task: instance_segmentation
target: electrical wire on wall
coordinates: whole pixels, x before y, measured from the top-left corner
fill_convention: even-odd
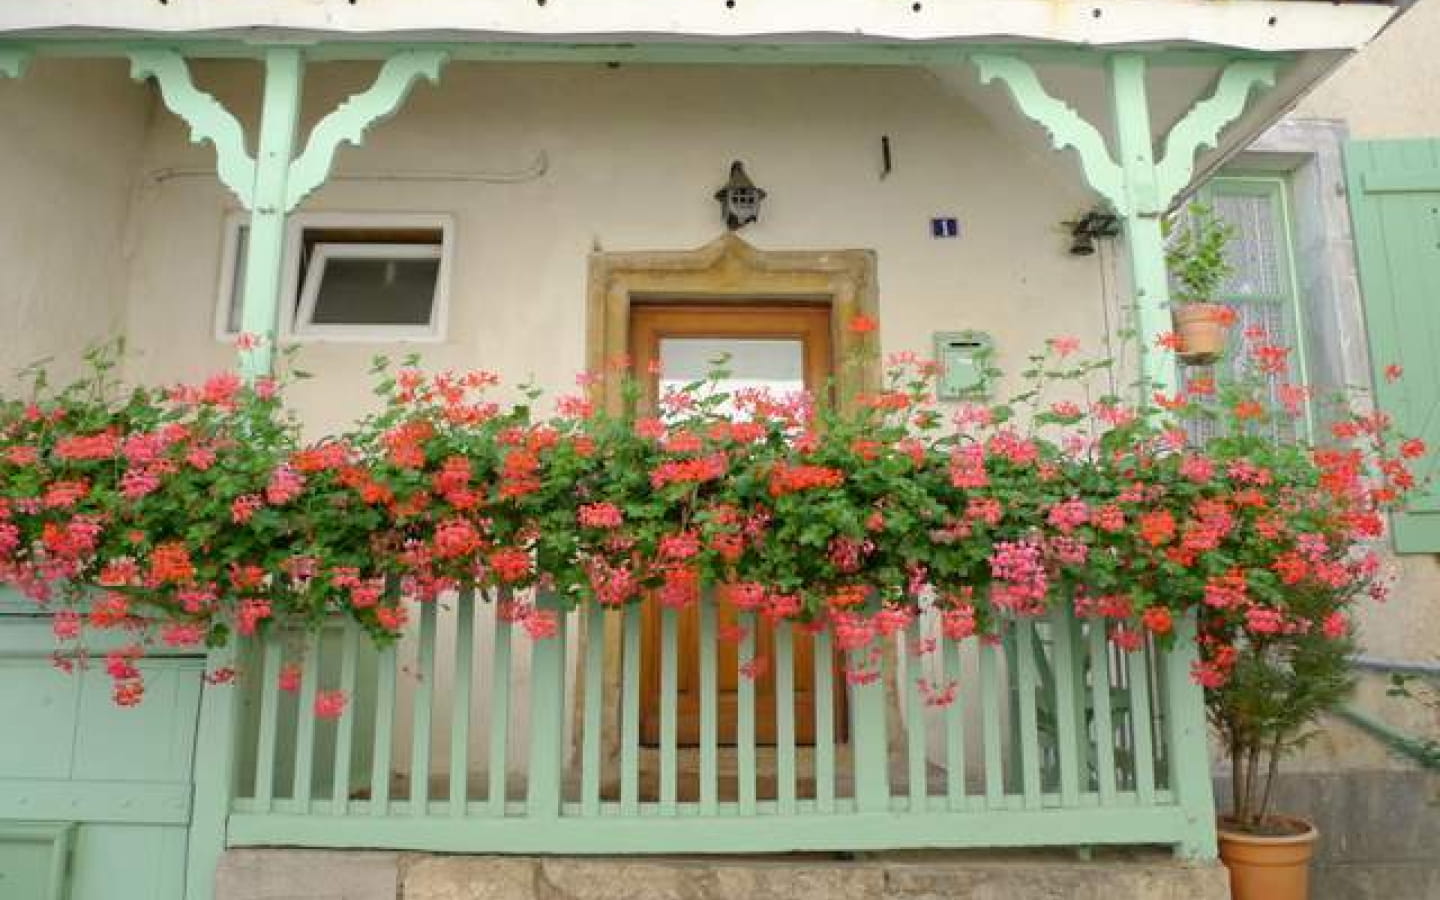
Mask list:
[[[518,184],[536,181],[548,174],[549,160],[547,151],[539,150],[528,166],[513,170],[472,171],[458,170],[394,170],[339,172],[330,175],[328,181],[393,182],[432,182],[500,184]],[[145,178],[150,184],[157,185],[176,180],[194,178],[215,178],[215,168],[189,168],[167,167],[150,171]]]
[[[1112,320],[1112,311],[1123,314],[1118,305],[1118,295],[1115,288],[1118,278],[1112,241],[1097,241],[1097,259],[1101,283],[1101,306],[1104,329],[1105,356],[1113,362],[1106,369],[1110,392],[1113,396],[1119,396],[1118,377],[1116,369],[1120,361],[1115,353],[1115,324]]]

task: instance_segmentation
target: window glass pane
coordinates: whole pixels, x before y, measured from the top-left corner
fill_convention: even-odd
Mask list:
[[[231,281],[231,290],[227,312],[227,333],[238,335],[242,329],[242,318],[248,250],[249,225],[241,225],[237,229],[234,263],[234,270]]]
[[[730,373],[729,377],[718,382],[719,391],[733,395],[740,390],[766,389],[775,397],[792,396],[805,390],[804,369],[804,343],[798,339],[663,338],[659,350],[661,370],[659,387],[661,396],[692,382],[706,379],[721,358],[729,356],[720,366]],[[726,404],[724,412],[733,413],[732,404]]]
[[[429,326],[440,262],[436,259],[331,258],[327,258],[310,325],[384,325]]]
[[[1271,194],[1223,193],[1217,191],[1213,200],[1214,213],[1236,229],[1235,237],[1228,249],[1228,256],[1233,272],[1221,289],[1222,295],[1233,297],[1279,297],[1285,292],[1285,284],[1280,253],[1278,211]]]

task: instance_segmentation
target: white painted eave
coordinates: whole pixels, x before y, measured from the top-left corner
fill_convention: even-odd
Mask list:
[[[722,41],[731,43],[1010,42],[1109,47],[1151,45],[1227,48],[1260,52],[1352,50],[1365,45],[1395,13],[1395,8],[1380,4],[1315,2],[1306,0],[917,0],[735,0],[732,8],[723,0],[545,0],[412,0],[184,0],[6,0],[0,4],[0,35],[11,37],[75,38],[180,36],[288,40],[518,41],[595,42]]]

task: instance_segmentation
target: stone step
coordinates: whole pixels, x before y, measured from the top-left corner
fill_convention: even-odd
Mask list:
[[[908,853],[856,855],[852,858],[818,854],[752,858],[607,858],[452,856],[366,852],[286,850],[232,850],[220,863],[216,900],[765,900],[1149,900],[1229,900],[1228,878],[1220,863],[1184,863],[1156,851],[1106,851],[1085,862],[1071,853]]]

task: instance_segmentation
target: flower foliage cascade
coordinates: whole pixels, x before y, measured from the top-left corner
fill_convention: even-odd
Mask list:
[[[881,647],[923,610],[934,610],[947,640],[996,637],[1013,621],[1069,604],[1127,650],[1173,640],[1176,618],[1201,612],[1201,659],[1194,675],[1216,698],[1245,681],[1247,653],[1285,653],[1302,638],[1324,647],[1347,647],[1352,602],[1381,588],[1378,558],[1362,549],[1412,484],[1403,460],[1424,448],[1394,442],[1382,416],[1345,417],[1334,448],[1277,445],[1266,436],[1264,397],[1304,398],[1269,361],[1285,354],[1257,333],[1251,340],[1259,381],[1219,390],[1197,379],[1179,397],[1156,397],[1137,408],[1102,390],[1110,363],[1081,358],[1074,339],[1054,339],[1029,360],[1020,391],[1010,402],[943,407],[933,403],[933,365],[902,353],[876,388],[837,404],[822,398],[722,391],[723,371],[650,402],[621,364],[582,379],[581,391],[540,412],[534,390],[508,403],[495,375],[424,373],[413,365],[376,367],[383,407],[344,435],[304,444],[269,380],[247,386],[226,374],[193,388],[119,390],[101,359],[98,375],[59,391],[0,401],[0,576],[52,610],[63,664],[74,663],[83,629],[120,629],[134,638],[105,659],[119,703],[138,703],[144,687],[136,663],[148,642],[218,646],[232,637],[349,615],[382,642],[404,631],[408,609],[474,587],[537,640],[554,633],[561,610],[581,604],[689,606],[711,585],[719,601],[776,626],[831,630],[854,682],[876,679]],[[1183,416],[1218,416],[1224,436],[1203,448],[1189,446]],[[611,379],[621,381],[616,410],[596,402]],[[326,691],[316,711],[337,715],[345,700]],[[954,696],[954,685],[933,685],[935,703]]]

